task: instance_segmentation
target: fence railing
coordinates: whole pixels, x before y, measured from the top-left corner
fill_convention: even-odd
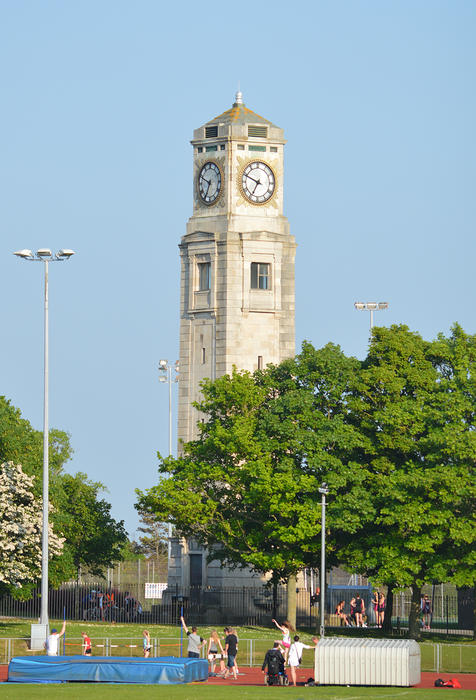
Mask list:
[[[476,645],[430,643],[420,643],[422,671],[442,673],[476,673]],[[132,637],[97,637],[92,640],[93,655],[111,657],[142,657],[142,638]],[[238,665],[242,667],[256,667],[262,664],[266,651],[271,646],[270,639],[239,639]],[[151,657],[186,655],[187,640],[174,637],[152,637],[151,641],[152,645]],[[7,664],[14,656],[37,655],[42,653],[29,650],[29,638],[0,638],[0,664]],[[82,638],[68,638],[61,645],[60,653],[70,656],[81,654]],[[313,668],[314,651],[304,649],[302,667]],[[206,659],[206,646],[201,649],[201,657]]]
[[[285,619],[287,607],[287,593],[285,587],[279,586],[274,600],[272,590],[264,587],[248,588],[174,587],[163,592],[162,598],[145,598],[145,588],[138,591],[110,586],[106,588],[99,583],[89,585],[70,583],[49,591],[49,618],[103,622],[138,622],[142,624],[178,624],[182,610],[189,624],[204,625],[220,625],[224,623],[235,625],[261,626],[270,624],[271,617]],[[434,595],[431,630],[453,631],[459,629],[468,629],[468,620],[463,620],[456,590],[450,594]],[[338,602],[343,600],[348,614],[352,596],[359,592],[364,602],[367,613],[367,623],[369,627],[375,624],[375,616],[371,602],[372,590],[367,586],[330,586],[326,596],[326,612],[332,614]],[[28,601],[21,601],[8,596],[0,597],[0,616],[35,619],[39,617],[41,597],[38,589]],[[309,590],[301,588],[297,590],[296,621],[299,627],[317,628],[319,624],[319,611],[318,602]],[[410,593],[399,593],[394,596],[392,620],[395,626],[404,628],[407,624],[410,607]]]

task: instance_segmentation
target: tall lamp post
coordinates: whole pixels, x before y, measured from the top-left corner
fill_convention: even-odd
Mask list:
[[[326,515],[325,511],[326,507],[326,495],[330,492],[326,483],[322,483],[321,487],[318,489],[321,496],[321,559],[320,582],[320,635],[322,639],[325,635],[325,600],[326,578],[325,547],[326,519]]]
[[[49,519],[48,507],[49,503],[49,357],[48,294],[49,290],[48,279],[48,263],[68,260],[75,252],[66,248],[54,253],[49,249],[38,249],[35,253],[28,249],[21,250],[14,253],[17,257],[25,260],[41,262],[44,264],[44,385],[43,442],[42,525],[42,554],[41,577],[41,603],[39,624],[31,624],[31,646],[36,649],[41,648],[49,633],[48,600],[48,577],[49,543],[48,537]]]
[[[167,359],[160,359],[158,367],[160,373],[159,378],[159,382],[168,384],[169,390],[169,456],[172,456],[173,451],[172,446],[172,384],[179,381],[179,361],[177,360],[174,366],[170,364]],[[168,525],[168,556],[170,561],[171,548],[172,526],[170,522]],[[176,375],[172,377],[173,371],[175,368]]]
[[[386,302],[355,302],[354,306],[356,310],[365,310],[370,311],[370,331],[373,327],[373,312],[377,310],[383,310],[388,309],[389,304]]]

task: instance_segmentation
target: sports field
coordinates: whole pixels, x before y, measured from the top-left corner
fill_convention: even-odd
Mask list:
[[[456,693],[459,700],[476,699],[476,691],[467,690],[431,689],[360,688],[312,687],[307,688],[223,687],[219,688],[198,684],[183,686],[127,686],[113,685],[109,686],[89,684],[72,684],[56,686],[37,686],[28,684],[17,686],[6,685],[0,687],[1,700],[82,700],[152,700],[205,700],[209,699],[250,700],[275,700],[276,698],[294,700],[314,699],[319,700],[365,700],[371,698],[413,700],[436,700],[441,694]]]

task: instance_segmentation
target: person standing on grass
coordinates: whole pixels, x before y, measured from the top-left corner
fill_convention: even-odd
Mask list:
[[[60,634],[54,627],[51,631],[51,634],[47,638],[46,642],[44,644],[45,649],[48,656],[57,656],[59,649],[59,639],[64,635],[66,627],[66,621],[64,621]]]
[[[357,627],[364,626],[363,617],[365,614],[365,606],[364,602],[359,593],[357,593],[350,602],[351,613],[351,617],[354,617]]]
[[[430,630],[432,609],[431,606],[431,602],[428,595],[425,594],[421,601],[421,609],[423,620],[423,629]]]
[[[385,614],[386,602],[385,596],[383,593],[379,593],[378,612],[378,627],[381,628],[383,627]]]
[[[378,590],[373,592],[372,603],[372,607],[374,611],[375,615],[375,620],[378,627],[378,623],[379,617],[378,612],[379,594]]]
[[[82,655],[89,656],[93,655],[92,654],[92,649],[91,640],[87,634],[86,632],[82,632],[81,635],[83,639],[82,646]]]
[[[224,629],[226,634],[225,643],[225,653],[227,657],[227,669],[224,677],[225,679],[233,675],[234,680],[237,680],[237,668],[235,660],[238,650],[238,639],[233,629],[228,627]]]
[[[152,647],[151,643],[150,634],[148,630],[144,630],[143,633],[143,654],[144,658],[149,658]]]
[[[315,647],[303,643],[299,641],[299,636],[295,634],[294,639],[289,649],[288,661],[288,665],[291,671],[291,675],[292,685],[296,687],[296,672],[300,665],[302,661],[302,655],[303,649],[309,649],[317,647],[317,641],[314,646]]]
[[[200,649],[206,641],[202,637],[198,635],[196,626],[193,626],[191,632],[187,628],[185,621],[182,616],[181,619],[182,626],[188,638],[188,658],[200,658]]]

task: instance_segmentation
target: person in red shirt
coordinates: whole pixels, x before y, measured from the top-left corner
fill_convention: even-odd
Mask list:
[[[89,637],[86,632],[82,632],[83,641],[82,644],[82,655],[92,655],[91,640]]]

